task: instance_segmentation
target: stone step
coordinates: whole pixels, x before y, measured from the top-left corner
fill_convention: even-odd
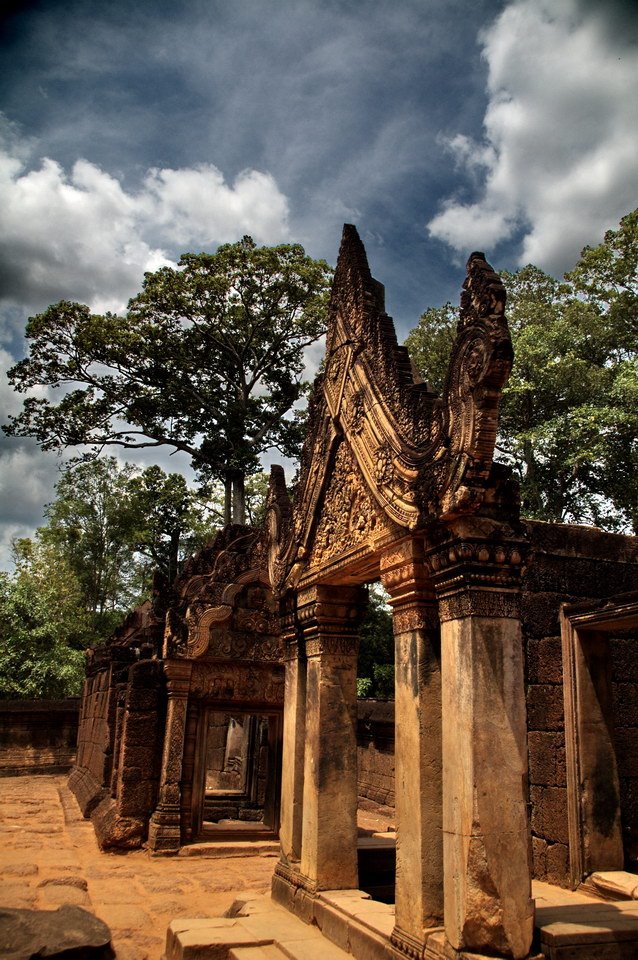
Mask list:
[[[255,856],[278,856],[280,851],[279,840],[217,840],[192,843],[181,847],[178,856],[183,857],[197,857],[214,859],[219,858]]]
[[[232,948],[228,955],[229,960],[283,960],[284,955],[278,947],[274,944],[269,945],[253,947],[240,947]]]
[[[305,923],[275,903],[267,895],[235,904],[230,917],[199,919],[183,919],[172,921],[168,928],[165,960],[252,960],[348,960],[347,953],[323,937],[316,926]]]

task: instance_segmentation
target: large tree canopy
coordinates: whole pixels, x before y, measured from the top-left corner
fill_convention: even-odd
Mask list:
[[[638,533],[638,210],[623,218],[617,231],[609,231],[600,246],[584,249],[578,264],[560,283],[531,264],[512,274],[501,272],[508,293],[507,314],[515,351],[514,366],[502,400],[497,457],[512,465],[521,482],[523,514],[545,520],[593,523],[609,530],[632,529]],[[442,386],[457,319],[456,311],[449,304],[426,311],[405,343],[424,377],[438,387]]]
[[[16,546],[16,571],[12,574],[0,571],[0,698],[57,698],[79,694],[84,676],[85,659],[83,651],[92,639],[91,625],[84,606],[81,587],[70,567],[54,548],[37,541],[23,540]]]
[[[180,571],[185,560],[212,539],[223,520],[223,490],[218,482],[202,492],[190,490],[181,474],[166,474],[156,465],[143,470],[108,457],[69,465],[56,485],[56,497],[45,509],[46,522],[32,537],[14,542],[15,572],[0,574],[0,697],[54,697],[77,694],[84,674],[84,648],[105,642],[133,606],[150,597],[153,578],[157,571],[169,584]],[[247,506],[252,515],[264,514],[266,474],[260,473],[247,478]]]
[[[325,262],[310,259],[299,244],[258,248],[249,236],[239,242],[221,246],[215,254],[184,254],[177,269],[166,267],[145,276],[142,292],[130,301],[127,316],[92,315],[86,306],[64,300],[29,320],[26,333],[31,352],[10,371],[9,380],[21,393],[40,387],[38,395],[26,396],[22,412],[3,428],[9,435],[34,436],[44,450],[87,445],[94,454],[114,445],[126,448],[165,446],[187,453],[202,476],[223,480],[226,490],[226,520],[230,519],[231,490],[235,522],[244,522],[244,476],[257,468],[260,453],[275,446],[285,455],[296,455],[300,441],[300,426],[294,416],[286,416],[302,394],[303,348],[318,338],[324,329],[331,270]],[[42,396],[42,388],[49,388],[49,396]]]

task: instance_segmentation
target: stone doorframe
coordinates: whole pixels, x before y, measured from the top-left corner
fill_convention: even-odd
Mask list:
[[[611,632],[638,626],[638,594],[634,593],[590,603],[563,604],[560,611],[565,719],[565,736],[570,877],[573,889],[594,871],[622,870],[624,858],[620,817],[620,789],[613,733],[613,708],[608,640]]]
[[[388,948],[393,956],[420,958],[444,922],[447,956],[462,958],[468,953],[523,960],[530,952],[533,929],[529,825],[527,813],[527,755],[520,610],[520,576],[526,552],[515,487],[506,468],[493,464],[500,393],[511,367],[512,348],[504,316],[505,290],[481,254],[472,254],[461,300],[460,318],[443,396],[439,397],[416,375],[385,311],[382,285],[372,278],[356,228],[346,224],[333,285],[324,370],[314,385],[294,504],[288,498],[281,469],[273,468],[267,509],[269,577],[280,606],[286,664],[281,829],[282,856],[273,880],[273,896],[309,920],[319,891],[357,887],[356,774],[356,704],[357,624],[363,612],[361,585],[380,579],[390,595],[395,639],[397,864],[395,927]]]

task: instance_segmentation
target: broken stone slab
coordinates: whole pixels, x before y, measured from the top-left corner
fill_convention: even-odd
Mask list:
[[[638,900],[638,877],[634,874],[624,871],[593,872],[589,879],[589,885],[601,896],[610,900]]]
[[[84,909],[73,905],[65,905],[51,911],[0,908],[0,955],[6,960],[55,960],[59,958],[66,960],[114,960],[115,954],[111,946],[111,932],[105,923]]]

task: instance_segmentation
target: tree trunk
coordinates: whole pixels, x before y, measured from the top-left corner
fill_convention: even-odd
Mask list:
[[[230,524],[232,520],[232,487],[233,483],[231,474],[227,474],[224,479],[224,525]]]
[[[233,523],[244,525],[246,521],[245,490],[245,473],[237,471],[233,476],[232,481],[232,501]]]
[[[171,532],[170,539],[168,566],[168,581],[171,585],[179,571],[179,554],[180,532],[179,530]]]

